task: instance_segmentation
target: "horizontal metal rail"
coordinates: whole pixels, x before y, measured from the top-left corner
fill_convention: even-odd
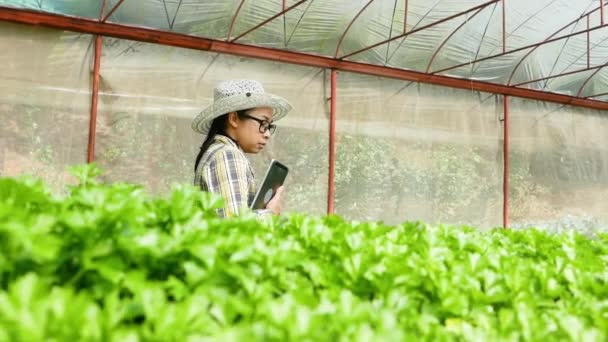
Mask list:
[[[343,60],[327,57],[215,40],[192,36],[171,32],[105,22],[84,18],[74,17],[14,8],[0,7],[0,20],[10,22],[48,27],[64,30],[158,44],[241,56],[276,61],[319,68],[323,68],[417,82],[470,90],[520,97],[589,108],[607,110],[608,106],[607,102],[530,89],[521,88],[475,80],[430,74],[408,70]]]

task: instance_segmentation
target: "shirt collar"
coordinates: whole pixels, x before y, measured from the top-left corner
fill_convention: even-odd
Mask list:
[[[228,136],[220,133],[219,133],[214,136],[214,141],[217,141],[227,145],[232,146],[242,151],[244,151],[242,149],[235,140]]]

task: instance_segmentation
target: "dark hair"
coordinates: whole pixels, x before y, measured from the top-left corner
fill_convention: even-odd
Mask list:
[[[228,121],[228,114],[224,114],[214,119],[212,123],[209,131],[204,141],[201,146],[195,162],[194,171],[196,173],[197,168],[203,155],[208,149],[212,143],[215,135],[220,134],[226,135],[225,131]],[[246,109],[237,111],[236,110],[237,115],[241,120],[243,117],[250,109]]]

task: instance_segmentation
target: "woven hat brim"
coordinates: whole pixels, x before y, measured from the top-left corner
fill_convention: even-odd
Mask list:
[[[220,116],[231,112],[253,108],[264,107],[270,107],[273,111],[273,121],[275,122],[285,117],[292,108],[291,104],[282,97],[266,93],[254,93],[249,96],[243,94],[239,94],[216,101],[211,105],[199,113],[192,123],[192,129],[197,132],[205,135],[209,132],[212,123],[214,119]]]

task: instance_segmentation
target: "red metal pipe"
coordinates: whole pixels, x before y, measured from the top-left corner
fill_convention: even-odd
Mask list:
[[[486,82],[445,76],[435,75],[383,66],[347,61],[341,61],[330,58],[286,51],[270,49],[238,44],[234,46],[224,42],[212,42],[209,51],[217,52],[270,60],[322,68],[327,68],[356,73],[438,85],[462,89],[508,95],[545,101],[597,109],[608,109],[608,103],[606,102],[585,99],[549,92],[530,89],[525,89]]]
[[[353,24],[358,18],[365,10],[374,0],[369,0],[367,4],[361,8],[361,9],[350,22],[347,26],[345,30],[340,37],[336,47],[335,54],[336,59],[338,56],[339,50],[345,37],[347,33],[350,29]]]
[[[102,21],[104,16],[105,11],[107,4],[107,0],[103,0],[102,7],[100,13],[99,20]]]
[[[593,95],[587,96],[584,98],[593,98],[597,97],[604,96],[608,95],[608,92],[604,92],[604,93],[595,94]]]
[[[605,21],[604,20],[604,0],[600,0],[600,21],[601,25],[604,25]]]
[[[102,38],[99,34],[95,38],[95,45],[94,62],[93,79],[91,99],[91,106],[89,124],[89,132],[87,152],[87,163],[92,163],[94,160],[95,147],[96,129],[96,121],[98,106],[98,99],[100,75],[99,73],[101,60]],[[105,9],[107,4],[107,0],[103,0],[102,6],[99,17],[99,21],[103,21]],[[120,4],[119,2],[115,8]]]
[[[434,60],[440,51],[453,35],[459,31],[462,27],[483,10],[484,9],[479,9],[478,11],[473,14],[470,18],[466,20],[462,23],[447,36],[435,51],[431,57],[428,64],[426,69],[426,73],[429,73],[431,67]]]
[[[95,53],[94,66],[93,79],[92,96],[90,117],[89,128],[88,149],[87,162],[91,164],[94,160],[95,146],[96,124],[98,102],[99,84],[100,77],[99,75],[101,55],[102,43],[102,37],[98,34],[95,39]]]
[[[512,71],[508,80],[507,85],[510,85],[513,77],[514,77],[515,73],[524,60],[528,57],[539,47],[545,44],[549,40],[556,35],[570,26],[576,23],[584,17],[587,16],[587,19],[593,13],[599,10],[600,8],[599,6],[591,11],[583,14],[578,18],[570,22],[559,29],[553,33],[539,44],[535,46],[522,57],[515,66]],[[587,35],[589,35],[589,27],[587,27]]]
[[[590,75],[587,78],[583,83],[579,89],[577,93],[576,97],[581,97],[579,96],[583,93],[582,92],[587,85],[594,76],[601,71],[601,69],[607,65],[608,65],[608,63],[606,63],[598,68]]]
[[[507,229],[509,220],[509,152],[509,97],[505,94],[503,102],[503,130],[504,128],[503,135],[503,228]]]
[[[555,75],[548,76],[532,80],[513,85],[515,87],[517,87],[531,83],[547,80],[579,73],[592,70],[598,70],[608,65],[608,63],[604,63],[604,64],[592,67],[574,70],[572,71],[559,74]]]
[[[286,21],[286,17],[284,13],[283,16],[283,24],[284,34],[283,39],[285,48],[287,45],[287,34],[286,32],[287,28]],[[282,11],[284,12],[286,9],[286,0],[282,0]]]
[[[119,0],[119,1],[110,11],[101,21],[102,22],[106,22],[114,13],[118,8],[125,0]]]
[[[509,207],[509,105],[509,97],[504,94],[503,103],[503,228],[508,229]],[[506,53],[506,7],[505,0],[502,0],[502,52]]]
[[[608,103],[549,92],[515,87],[481,81],[429,74],[414,71],[356,62],[337,60],[333,58],[300,53],[208,39],[180,34],[112,23],[102,23],[98,21],[85,18],[78,18],[14,8],[0,7],[0,20],[3,21],[42,26],[71,31],[165,45],[191,49],[249,57],[320,68],[333,69],[356,73],[457,88],[526,98],[603,110],[608,109]]]
[[[502,53],[505,53],[506,51],[506,16],[505,1],[507,0],[502,0],[502,44],[503,50],[502,48]]]
[[[488,6],[501,0],[492,0],[464,11],[460,12],[437,21],[427,25],[418,28],[411,31],[391,38],[374,44],[365,48],[355,51],[346,55],[341,56],[339,59],[344,59],[363,52],[385,44],[398,39],[403,38],[407,36],[423,30],[440,24],[455,18]]]
[[[231,23],[229,27],[229,31],[227,35],[227,41],[230,41],[233,31],[236,20],[245,1],[246,0],[241,0],[241,1],[236,11],[234,16],[232,18]]]
[[[334,198],[335,186],[334,182],[335,164],[335,137],[336,115],[336,103],[337,99],[336,95],[337,81],[337,73],[333,68],[331,71],[331,82],[330,115],[329,142],[329,164],[328,187],[328,191],[327,214],[334,214]]]
[[[303,3],[307,2],[309,0],[300,0],[300,1],[278,13],[267,19],[261,23],[246,31],[235,38],[231,40],[227,40],[230,42],[235,42],[239,39],[269,22],[273,20],[282,15],[284,15],[288,12],[297,7]]]
[[[406,33],[407,31],[407,21],[408,9],[409,1],[407,0],[405,0],[404,16],[404,20],[403,33]]]
[[[587,68],[591,67],[590,66],[590,33],[591,32],[587,31]],[[587,15],[587,30],[589,30],[590,26],[590,17],[591,16]]]
[[[604,25],[591,28],[588,30],[583,30],[555,38],[546,40],[542,42],[529,45],[507,51],[503,53],[488,56],[481,58],[468,62],[463,63],[446,68],[431,72],[434,74],[447,71],[487,60],[507,55],[524,50],[532,48],[536,48],[540,46],[558,41],[582,34],[588,32],[590,32],[607,27],[608,25]]]

